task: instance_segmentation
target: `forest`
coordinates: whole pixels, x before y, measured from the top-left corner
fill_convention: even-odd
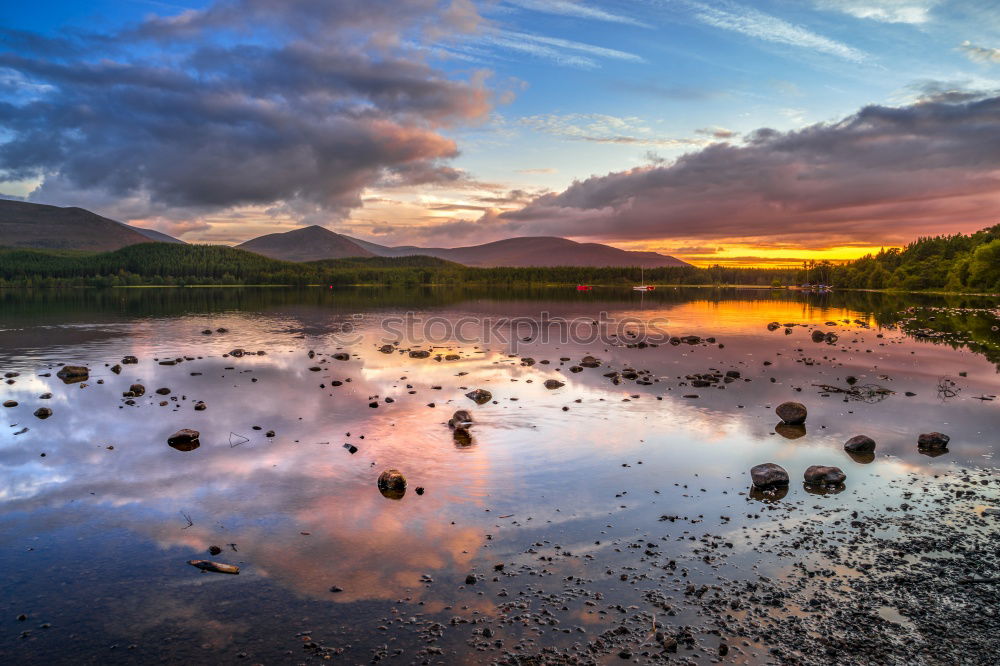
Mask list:
[[[724,266],[654,268],[641,273],[638,267],[515,267],[474,268],[426,256],[348,258],[299,263],[275,260],[254,253],[220,245],[136,244],[112,252],[92,253],[73,251],[0,248],[0,286],[54,287],[58,286],[233,285],[563,285],[567,284],[628,285],[644,280],[651,284],[696,285],[744,285],[781,287],[811,283],[851,289],[934,290],[961,292],[1000,292],[1000,224],[974,233],[920,238],[902,248],[892,248],[845,263],[816,262],[793,268],[759,268]]]

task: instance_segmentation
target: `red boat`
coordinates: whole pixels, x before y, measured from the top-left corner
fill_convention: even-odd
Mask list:
[[[593,287],[589,285],[577,285],[576,290],[579,291],[592,291]]]

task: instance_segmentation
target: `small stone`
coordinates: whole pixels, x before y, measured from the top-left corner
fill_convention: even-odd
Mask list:
[[[208,548],[208,551],[211,555],[216,556],[214,555],[219,555],[222,551],[221,547],[220,547],[216,545],[213,545]]]
[[[3,407],[10,408],[12,408],[18,406],[18,402],[14,400],[7,400],[3,402]]]
[[[377,481],[377,485],[381,493],[386,497],[392,499],[400,499],[404,495],[406,488],[406,480],[403,474],[397,469],[387,469],[380,474]]]
[[[839,467],[829,466],[814,465],[807,468],[804,473],[804,479],[807,484],[836,485],[842,484],[846,479],[846,475]]]
[[[40,407],[34,412],[34,416],[40,419],[46,419],[50,417],[53,413],[51,409],[46,407]]]
[[[493,396],[488,390],[479,388],[464,395],[469,398],[479,405],[483,405],[491,400]]]
[[[477,581],[477,577],[473,574],[468,574],[465,580],[465,584],[468,585],[472,585],[476,583]]]
[[[776,408],[776,413],[783,422],[790,425],[800,425],[806,422],[807,414],[807,410],[805,406],[800,403],[791,401],[783,403]]]
[[[780,466],[774,463],[765,463],[754,466],[751,470],[751,476],[754,486],[761,489],[766,489],[789,485],[789,477],[787,471]]]
[[[544,382],[545,388],[552,390],[560,388],[566,384],[558,380],[554,379],[549,379]]]
[[[918,438],[918,447],[924,449],[946,449],[950,440],[950,437],[939,432],[928,433],[920,434]]]
[[[874,451],[876,447],[876,442],[870,437],[863,435],[859,435],[851,438],[844,444],[844,449],[849,452],[860,453],[866,453]]]

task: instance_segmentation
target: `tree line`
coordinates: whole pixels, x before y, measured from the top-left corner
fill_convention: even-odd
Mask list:
[[[959,234],[920,238],[905,247],[888,249],[839,265],[824,261],[797,268],[754,268],[718,265],[706,267],[681,266],[645,269],[644,276],[638,267],[510,267],[474,268],[427,256],[346,258],[300,263],[276,260],[247,251],[219,245],[185,245],[166,243],[144,243],[102,253],[31,249],[0,248],[0,286],[56,287],[61,286],[224,285],[468,285],[559,284],[632,285],[643,279],[648,283],[683,285],[749,285],[779,287],[810,283],[828,284],[840,288],[1000,292],[1000,224],[972,234]]]

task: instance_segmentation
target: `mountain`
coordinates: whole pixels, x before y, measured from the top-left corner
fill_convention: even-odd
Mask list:
[[[349,238],[356,244],[378,256],[402,256],[419,254],[439,258],[469,266],[484,267],[506,266],[511,267],[580,266],[594,267],[617,266],[638,266],[646,268],[678,266],[690,266],[686,262],[667,255],[651,252],[628,251],[597,243],[581,243],[558,237],[517,237],[480,245],[454,248],[423,248],[412,246],[387,247],[357,239]]]
[[[318,226],[314,225],[286,232],[269,234],[252,239],[235,247],[257,253],[273,259],[301,262],[352,257],[371,257],[376,255],[351,239]]]
[[[128,228],[136,231],[145,236],[149,240],[157,242],[163,242],[181,244],[188,244],[184,241],[155,230],[137,227],[120,223]]]
[[[183,242],[166,235],[132,227],[77,207],[61,207],[4,199],[0,199],[0,246],[25,248],[64,249],[95,251],[111,251],[130,245],[165,239],[177,243]]]

